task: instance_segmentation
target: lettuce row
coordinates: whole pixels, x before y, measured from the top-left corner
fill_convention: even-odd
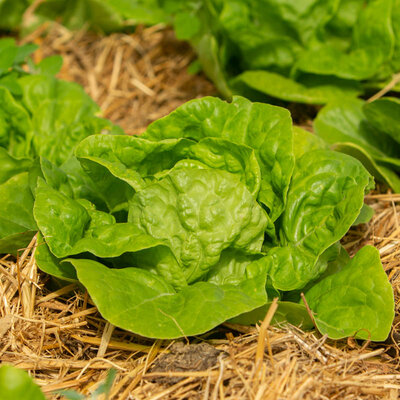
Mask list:
[[[293,131],[289,112],[278,107],[253,102],[236,96],[231,103],[208,97],[188,102],[167,116],[151,124],[142,136],[106,135],[88,135],[75,147],[75,156],[98,198],[74,189],[75,183],[65,170],[42,156],[36,164],[36,173],[29,176],[34,195],[33,217],[41,235],[35,258],[41,270],[60,278],[79,281],[85,286],[102,315],[113,324],[147,337],[170,338],[200,334],[229,319],[247,323],[257,321],[274,296],[280,297],[280,312],[276,315],[309,328],[310,322],[298,294],[304,291],[319,330],[333,338],[349,336],[383,341],[389,333],[394,314],[393,291],[380,263],[378,250],[369,246],[363,248],[352,260],[338,242],[363,211],[363,197],[373,186],[373,180],[361,163],[350,156],[322,148],[317,137],[305,135],[297,129]]]
[[[318,0],[289,2],[281,0],[187,0],[172,6],[168,0],[154,0],[152,17],[156,17],[156,11],[163,11],[159,17],[162,22],[172,22],[178,37],[190,41],[197,52],[201,64],[205,72],[214,83],[222,95],[229,98],[237,93],[257,101],[276,102],[280,100],[312,104],[325,104],[344,96],[356,97],[368,91],[384,87],[400,69],[400,0]],[[125,2],[109,0],[116,10],[126,16],[134,18],[141,6],[149,5],[148,1],[138,0],[131,3],[131,7],[127,7]],[[400,90],[398,85],[393,90]]]

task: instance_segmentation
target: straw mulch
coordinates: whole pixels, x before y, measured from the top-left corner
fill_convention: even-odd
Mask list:
[[[380,249],[383,264],[395,291],[396,301],[396,318],[392,334],[386,343],[373,344],[352,339],[334,342],[314,332],[304,332],[293,326],[271,327],[269,323],[274,311],[273,306],[263,322],[255,327],[224,325],[202,336],[181,341],[148,340],[114,327],[102,319],[86,294],[73,284],[60,288],[51,278],[38,271],[33,257],[36,245],[35,238],[16,260],[8,255],[0,259],[0,360],[28,370],[42,387],[48,398],[59,398],[53,391],[73,388],[85,394],[92,393],[105,378],[110,367],[118,371],[110,395],[112,400],[205,399],[297,400],[304,399],[398,399],[400,395],[399,347],[400,337],[400,262],[398,258],[400,251],[400,196],[388,194],[369,196],[367,200],[375,209],[376,213],[371,223],[352,230],[343,242],[352,254],[364,244],[373,244]],[[160,27],[141,29],[133,35],[115,34],[105,38],[83,33],[73,34],[57,26],[44,37],[38,30],[29,38],[45,46],[35,57],[59,53],[66,59],[61,76],[81,83],[99,103],[106,116],[119,123],[131,133],[138,133],[151,121],[166,113],[188,99],[212,93],[214,89],[202,75],[190,76],[184,71],[194,58],[190,49],[175,40],[171,32]]]

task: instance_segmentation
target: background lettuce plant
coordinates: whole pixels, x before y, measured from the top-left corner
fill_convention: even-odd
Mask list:
[[[254,100],[273,102],[279,99],[292,102],[315,104],[323,104],[343,96],[357,97],[369,90],[374,90],[389,81],[393,74],[400,71],[400,0],[302,0],[294,2],[282,0],[189,0],[178,2],[167,0],[109,0],[110,5],[122,15],[147,23],[165,22],[173,24],[177,37],[191,42],[198,54],[200,62],[205,72],[214,83],[222,95],[229,99],[234,94],[242,94]]]
[[[289,112],[284,109],[235,97],[230,104],[215,98],[205,98],[188,102],[169,115],[151,124],[142,136],[108,135],[90,135],[76,146],[75,155],[103,202],[95,200],[74,191],[67,174],[42,157],[40,166],[42,173],[36,175],[33,216],[42,237],[36,252],[36,261],[42,270],[63,279],[78,280],[85,286],[102,315],[113,324],[147,337],[170,338],[200,334],[231,318],[247,322],[256,320],[269,300],[276,296],[280,298],[284,315],[295,315],[307,325],[299,292],[304,292],[320,331],[335,339],[351,335],[383,341],[389,332],[394,313],[393,291],[381,266],[377,250],[367,245],[352,260],[338,242],[361,214],[364,194],[373,187],[372,178],[359,161],[345,154],[317,148],[318,138],[305,135],[297,129],[293,132]],[[301,144],[294,151],[293,142]]]
[[[380,86],[400,70],[400,2],[396,0],[337,0],[321,1],[317,0],[289,2],[284,0],[208,0],[191,2],[187,7],[187,11],[198,24],[197,32],[183,32],[182,37],[188,36],[197,51],[204,70],[224,96],[229,97],[233,94],[243,94],[250,98],[274,101],[278,99],[302,103],[323,104],[340,97],[347,96],[355,97]]]
[[[99,110],[98,106],[84,91],[79,85],[57,79],[53,76],[61,66],[61,57],[51,57],[36,65],[29,61],[30,69],[28,73],[22,67],[29,55],[37,47],[29,45],[17,47],[12,39],[1,39],[0,44],[0,52],[8,55],[1,60],[0,71],[0,214],[0,253],[13,253],[27,245],[37,230],[36,224],[32,214],[33,209],[35,180],[43,174],[54,181],[60,187],[65,187],[64,183],[68,180],[68,187],[76,193],[84,192],[88,196],[97,198],[90,181],[85,175],[73,154],[74,147],[83,138],[94,133],[117,131],[121,133],[113,124],[96,116]]]

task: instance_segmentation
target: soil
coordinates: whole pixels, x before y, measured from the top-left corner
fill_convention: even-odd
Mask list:
[[[156,360],[149,372],[153,374],[157,372],[176,372],[199,371],[207,370],[217,365],[219,357],[224,354],[221,350],[219,350],[207,343],[191,344],[186,344],[182,342],[174,342],[170,348],[168,353],[161,356]],[[147,378],[152,382],[163,384],[174,384],[184,379],[184,377],[153,376],[155,377]]]

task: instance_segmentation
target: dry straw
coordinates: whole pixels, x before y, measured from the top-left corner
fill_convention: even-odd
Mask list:
[[[306,332],[289,325],[271,326],[270,322],[275,310],[275,302],[259,326],[251,327],[226,324],[205,335],[190,340],[191,345],[177,345],[170,341],[148,340],[114,327],[102,319],[87,294],[74,285],[61,288],[48,276],[38,271],[33,258],[36,246],[35,238],[17,259],[7,255],[0,260],[0,360],[28,370],[42,387],[48,398],[57,398],[52,391],[73,388],[87,394],[95,390],[111,368],[117,369],[117,377],[112,388],[110,399],[117,400],[197,399],[202,400],[232,399],[271,400],[330,399],[398,399],[400,395],[399,347],[400,267],[400,195],[372,194],[366,200],[377,212],[371,222],[350,231],[342,243],[352,254],[364,244],[373,244],[379,248],[384,268],[394,288],[396,299],[396,318],[391,336],[386,343],[375,344],[351,340],[333,342],[314,331]],[[116,34],[103,38],[87,33],[73,34],[60,27],[55,27],[42,39],[43,29],[34,32],[29,39],[44,45],[36,57],[59,53],[66,59],[61,77],[82,83],[90,95],[98,101],[105,115],[134,133],[140,131],[151,121],[165,114],[186,100],[214,92],[212,86],[201,76],[190,76],[184,71],[193,59],[193,55],[186,45],[176,42],[171,32],[160,27],[139,30],[133,35]],[[205,369],[202,363],[205,359],[212,366]]]

